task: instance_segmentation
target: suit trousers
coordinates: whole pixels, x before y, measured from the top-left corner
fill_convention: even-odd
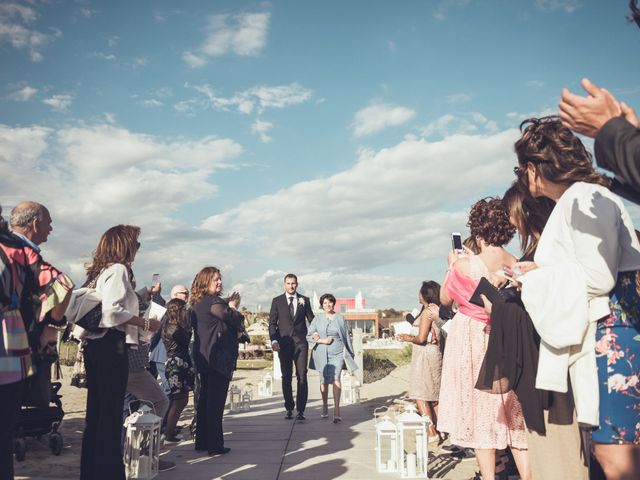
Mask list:
[[[220,373],[215,371],[200,373],[200,389],[196,411],[196,432],[195,449],[198,451],[206,451],[210,453],[222,450],[224,447],[224,443],[222,421],[229,385],[229,379]]]
[[[277,341],[281,350],[278,353],[281,365],[282,383],[282,389],[284,397],[284,406],[287,411],[295,409],[299,412],[304,412],[306,406],[308,395],[307,373],[308,363],[308,346],[307,342],[294,341],[293,337],[283,337]],[[292,387],[293,367],[295,363],[297,386],[296,402],[294,402]]]
[[[121,443],[123,424],[122,409],[128,378],[128,360],[124,332],[109,330],[103,338],[88,340],[84,348],[84,358],[86,370],[87,391],[86,423],[82,442],[80,479],[85,480],[125,480],[125,473]]]

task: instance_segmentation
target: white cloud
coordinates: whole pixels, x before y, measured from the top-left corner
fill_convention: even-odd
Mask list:
[[[535,5],[540,9],[544,11],[548,11],[563,10],[567,13],[571,14],[572,13],[582,6],[581,2],[578,0],[535,0]]]
[[[84,17],[89,19],[95,16],[98,12],[98,10],[84,7],[80,9],[80,14]]]
[[[88,58],[101,59],[99,60],[113,61],[116,59],[115,55],[110,53],[99,52],[95,51],[97,52],[90,52],[87,56]]]
[[[0,2],[0,45],[4,43],[8,43],[18,50],[28,50],[30,58],[33,62],[38,62],[44,59],[40,50],[49,43],[60,37],[62,34],[59,30],[51,29],[51,33],[44,33],[34,30],[29,26],[39,17],[34,8],[14,2]]]
[[[115,35],[107,38],[107,42],[109,47],[113,48],[113,47],[117,46],[117,45],[119,41],[119,36]]]
[[[472,95],[463,93],[458,93],[456,94],[452,94],[445,97],[445,101],[448,103],[453,104],[465,103],[471,100],[472,99]]]
[[[164,103],[156,99],[146,99],[141,102],[143,106],[148,107],[159,107],[164,105]]]
[[[277,86],[255,86],[243,91],[237,92],[231,97],[220,96],[210,85],[199,85],[192,87],[207,98],[207,105],[216,109],[228,111],[234,110],[244,114],[250,114],[257,110],[259,114],[270,108],[279,109],[305,103],[313,97],[313,91],[295,83],[287,85]],[[187,105],[194,107],[198,105],[205,106],[199,101],[182,101],[179,110],[185,110]]]
[[[539,111],[532,111],[523,113],[521,112],[510,112],[505,115],[510,121],[514,121],[519,123],[529,118],[538,118],[553,115],[558,115],[558,108],[545,107]]]
[[[429,123],[420,133],[426,138],[434,136],[445,137],[458,134],[471,135],[477,134],[494,133],[498,131],[498,127],[495,121],[487,119],[485,116],[477,112],[473,112],[460,115],[446,114]]]
[[[449,10],[453,8],[462,8],[468,6],[471,2],[471,0],[442,0],[437,6],[433,13],[434,18],[440,21],[444,21],[447,17]]]
[[[57,94],[43,100],[43,104],[44,103],[50,106],[55,110],[60,111],[66,111],[71,104],[73,99],[71,95],[65,94]]]
[[[218,243],[236,251],[246,249],[269,265],[281,265],[303,272],[326,271],[328,265],[334,266],[337,272],[366,273],[400,264],[414,265],[435,258],[441,259],[438,265],[443,268],[451,230],[464,230],[465,212],[474,201],[490,192],[504,192],[512,179],[513,143],[517,137],[516,129],[490,134],[454,135],[437,142],[429,142],[423,139],[409,138],[396,145],[376,151],[362,151],[354,167],[324,178],[301,182],[274,193],[243,202],[236,207],[203,221],[203,228],[215,232],[228,232]]]
[[[526,83],[526,86],[534,88],[541,88],[545,86],[545,82],[544,81],[536,80],[531,80]]]
[[[243,56],[255,56],[261,53],[266,45],[268,28],[270,19],[270,13],[242,13],[233,15],[227,14],[210,16],[205,31],[205,40],[195,52],[187,51],[183,53],[183,59],[191,68],[197,68],[206,65],[211,58],[231,54]]]
[[[73,274],[76,281],[82,281],[82,265],[95,247],[100,234],[110,226],[121,223],[141,225],[143,232],[143,248],[135,267],[142,280],[161,267],[164,282],[190,281],[194,274],[217,250],[214,242],[217,235],[172,218],[188,203],[213,199],[218,188],[212,181],[219,170],[233,166],[233,161],[242,151],[242,147],[231,140],[209,136],[189,140],[181,139],[170,141],[108,125],[101,125],[55,130],[38,126],[23,128],[0,125],[0,201],[5,209],[29,198],[40,201],[49,207],[54,221],[54,232],[45,247],[47,258]],[[204,214],[215,210],[204,204]]]
[[[259,119],[256,119],[252,126],[252,133],[258,134],[262,143],[271,143],[272,139],[267,132],[273,127],[273,123],[267,121],[263,121]]]
[[[400,125],[414,118],[416,111],[405,107],[388,104],[373,104],[357,112],[354,117],[354,120],[351,126],[355,137],[359,137],[380,131],[386,128]]]
[[[8,99],[9,98],[16,101],[22,101],[22,102],[30,100],[38,91],[38,89],[27,85],[9,95]]]

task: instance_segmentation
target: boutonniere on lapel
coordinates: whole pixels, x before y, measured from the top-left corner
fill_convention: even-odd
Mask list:
[[[303,306],[304,306],[305,303],[304,298],[300,297],[298,299],[298,305]]]

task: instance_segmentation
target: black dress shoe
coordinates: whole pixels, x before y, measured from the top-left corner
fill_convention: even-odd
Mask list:
[[[222,449],[218,450],[209,451],[208,453],[210,456],[224,454],[225,454],[231,451],[229,447],[223,447]]]
[[[303,413],[304,412],[298,412],[297,417],[296,415],[296,420],[300,420],[301,421],[306,420],[306,418]]]
[[[293,419],[293,411],[291,410],[287,410],[286,412],[285,419]]]

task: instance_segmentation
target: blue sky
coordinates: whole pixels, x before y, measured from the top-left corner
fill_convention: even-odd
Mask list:
[[[45,248],[46,255],[82,282],[82,267],[104,229],[116,223],[141,224],[143,246],[135,265],[141,282],[160,271],[166,288],[179,281],[189,284],[198,268],[210,263],[222,267],[228,288],[240,289],[247,305],[266,304],[281,288],[281,276],[289,270],[300,274],[302,290],[351,296],[360,288],[371,306],[411,308],[421,280],[442,278],[451,230],[465,231],[465,213],[474,201],[487,194],[500,194],[509,186],[517,124],[529,115],[555,112],[562,86],[580,92],[578,81],[584,75],[640,108],[640,30],[625,20],[629,2],[588,0],[301,1],[34,1],[0,3],[0,200],[6,212],[20,200],[37,199],[51,208],[55,229]]]

